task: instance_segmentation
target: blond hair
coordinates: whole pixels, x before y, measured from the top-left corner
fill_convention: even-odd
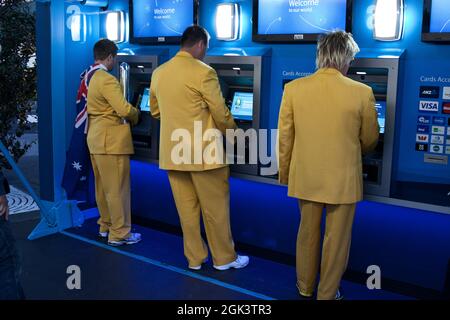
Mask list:
[[[360,50],[357,44],[354,40],[352,34],[344,31],[336,30],[338,31],[333,31],[323,36],[319,39],[317,48],[316,65],[318,69],[323,68],[335,68],[342,71],[354,58],[355,56]]]

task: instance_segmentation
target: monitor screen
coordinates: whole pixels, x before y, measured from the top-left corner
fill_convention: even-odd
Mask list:
[[[450,5],[449,0],[433,0],[431,5],[430,28],[429,32],[443,33],[450,32]]]
[[[254,40],[269,41],[316,41],[319,35],[337,29],[350,31],[349,28],[352,24],[347,21],[351,18],[351,0],[258,0],[254,6],[255,15],[253,20],[257,22],[254,28]]]
[[[375,105],[377,111],[378,117],[378,121],[380,129],[380,133],[383,134],[385,133],[385,126],[386,108],[386,101],[377,101]]]
[[[231,112],[233,116],[236,120],[242,120],[251,121],[253,118],[253,93],[245,92],[235,92],[231,108]]]
[[[142,43],[173,43],[178,41],[186,28],[196,23],[196,8],[196,0],[130,0],[131,32],[131,37],[133,42]]]
[[[139,107],[141,111],[146,112],[150,112],[150,95],[149,88],[145,88],[141,99]]]

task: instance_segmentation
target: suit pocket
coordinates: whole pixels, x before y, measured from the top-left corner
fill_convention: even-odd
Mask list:
[[[113,126],[106,129],[106,154],[133,154],[134,152],[131,131],[130,127],[127,123],[123,125]]]

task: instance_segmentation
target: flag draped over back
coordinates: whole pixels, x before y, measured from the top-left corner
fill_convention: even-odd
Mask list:
[[[76,103],[77,113],[73,132],[70,145],[66,155],[66,161],[63,179],[62,186],[66,191],[69,200],[89,201],[89,184],[92,174],[92,169],[89,152],[87,144],[88,117],[87,110],[87,99],[89,83],[96,71],[103,68],[100,64],[94,64],[81,74],[81,82],[78,90]]]

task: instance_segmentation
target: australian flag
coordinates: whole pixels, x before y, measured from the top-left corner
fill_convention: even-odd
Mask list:
[[[91,66],[81,74],[81,82],[78,90],[76,103],[77,115],[70,145],[66,155],[66,161],[63,179],[62,186],[66,191],[69,200],[90,201],[90,181],[92,178],[92,169],[89,152],[87,144],[88,117],[87,110],[87,99],[89,83],[96,71],[102,68],[100,64],[96,64]]]

